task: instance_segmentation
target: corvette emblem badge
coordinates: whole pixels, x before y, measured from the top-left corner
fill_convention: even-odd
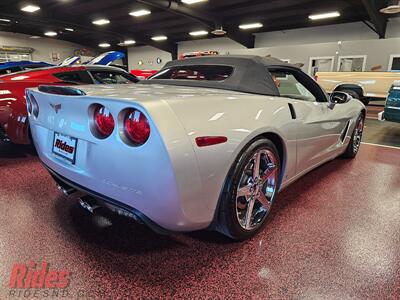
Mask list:
[[[61,104],[56,104],[50,103],[50,105],[54,110],[57,115],[58,112],[61,108]]]

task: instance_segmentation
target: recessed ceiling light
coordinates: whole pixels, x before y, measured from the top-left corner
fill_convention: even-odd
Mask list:
[[[136,43],[136,41],[134,40],[126,40],[123,42],[118,44],[119,46],[123,46],[132,45]]]
[[[47,31],[49,32],[45,32],[44,35],[52,37],[55,36],[57,36],[57,32],[51,31]]]
[[[0,22],[11,22],[11,20],[10,19],[6,19],[0,18]]]
[[[152,40],[157,41],[163,41],[167,40],[167,37],[165,36],[155,36],[151,38]]]
[[[98,25],[105,25],[110,23],[111,22],[107,19],[99,19],[92,21],[93,24]]]
[[[206,0],[181,0],[182,3],[189,4],[189,5],[198,3],[208,1]]]
[[[65,28],[66,32],[67,31],[73,32],[75,30],[71,28]]]
[[[383,7],[385,8],[380,9],[380,12],[386,14],[395,14],[400,12],[400,0],[388,0],[390,1],[385,1],[387,2],[387,6]]]
[[[208,33],[207,31],[201,30],[203,31],[198,31],[190,32],[189,34],[192,36],[200,36],[207,35]]]
[[[22,11],[32,13],[37,11],[40,10],[40,7],[35,5],[27,5],[21,8]]]
[[[129,13],[130,15],[135,17],[139,17],[151,14],[151,11],[144,9],[140,9],[142,10],[133,11]]]
[[[317,20],[331,18],[340,17],[341,14],[337,11],[333,11],[335,12],[331,12],[319,14],[310,15],[309,18],[309,19],[313,20]]]
[[[246,30],[249,29],[254,29],[263,27],[263,24],[258,22],[259,23],[255,23],[245,24],[239,25],[239,28],[242,29]]]
[[[109,43],[100,43],[98,46],[102,48],[107,48],[111,46]]]

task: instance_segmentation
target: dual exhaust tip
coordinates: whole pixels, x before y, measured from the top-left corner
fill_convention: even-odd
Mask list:
[[[79,198],[79,203],[81,207],[88,211],[92,214],[96,214],[101,207],[103,207],[99,204],[98,200],[93,197],[89,195],[86,195]],[[132,219],[137,222],[139,223],[143,223],[141,219],[135,214],[125,209],[112,205],[113,206],[107,205],[108,208],[112,211],[118,215]],[[57,184],[57,188],[65,195],[68,196],[78,191],[75,188],[61,185],[62,184]]]
[[[72,194],[77,191],[77,190],[71,187],[66,187],[59,184],[57,184],[58,191],[59,189],[63,194],[67,196]]]

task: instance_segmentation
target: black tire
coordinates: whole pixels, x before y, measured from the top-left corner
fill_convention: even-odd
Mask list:
[[[251,143],[241,154],[237,159],[231,169],[225,184],[219,207],[217,230],[227,236],[238,241],[245,240],[255,235],[265,224],[275,198],[280,186],[280,181],[281,169],[279,153],[275,145],[269,139],[261,138]],[[275,166],[274,171],[273,180],[276,184],[275,190],[270,198],[268,198],[270,206],[263,216],[261,221],[261,216],[256,213],[253,220],[254,221],[260,220],[260,223],[251,230],[243,228],[238,219],[237,210],[237,190],[248,169],[245,169],[253,160],[255,156],[260,151],[266,151],[270,154],[274,155]],[[269,166],[269,158],[273,156],[264,154],[263,159],[260,158],[260,170],[259,174],[265,174],[261,165]],[[253,207],[264,208],[259,200],[255,200]],[[260,190],[265,190],[266,183],[260,183]],[[246,204],[240,204],[249,206],[250,201],[244,197]],[[254,174],[254,164],[251,173]]]
[[[343,90],[343,92],[348,94],[354,98],[360,100],[362,97],[356,92],[352,90]]]
[[[365,118],[363,113],[361,113],[357,119],[352,135],[352,136],[346,149],[346,150],[343,155],[344,158],[348,158],[350,159],[355,158],[360,148],[363,131]]]

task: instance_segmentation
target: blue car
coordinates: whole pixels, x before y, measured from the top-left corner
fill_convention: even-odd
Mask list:
[[[8,74],[26,70],[38,68],[54,66],[54,65],[45,62],[27,61],[12,61],[14,62],[10,62],[0,63],[0,75]]]
[[[400,81],[395,81],[390,90],[387,99],[384,112],[383,114],[383,118],[388,121],[396,122],[400,122]]]
[[[11,62],[0,63],[0,76],[26,70],[49,67],[55,66],[52,64],[44,62],[30,61],[13,61]],[[109,65],[114,61],[123,59],[126,55],[122,52],[116,51],[111,51],[104,53],[95,58],[88,62],[84,63],[90,65]],[[79,56],[72,56],[74,57],[69,57],[59,64],[59,66],[69,66],[74,64],[81,59]]]

